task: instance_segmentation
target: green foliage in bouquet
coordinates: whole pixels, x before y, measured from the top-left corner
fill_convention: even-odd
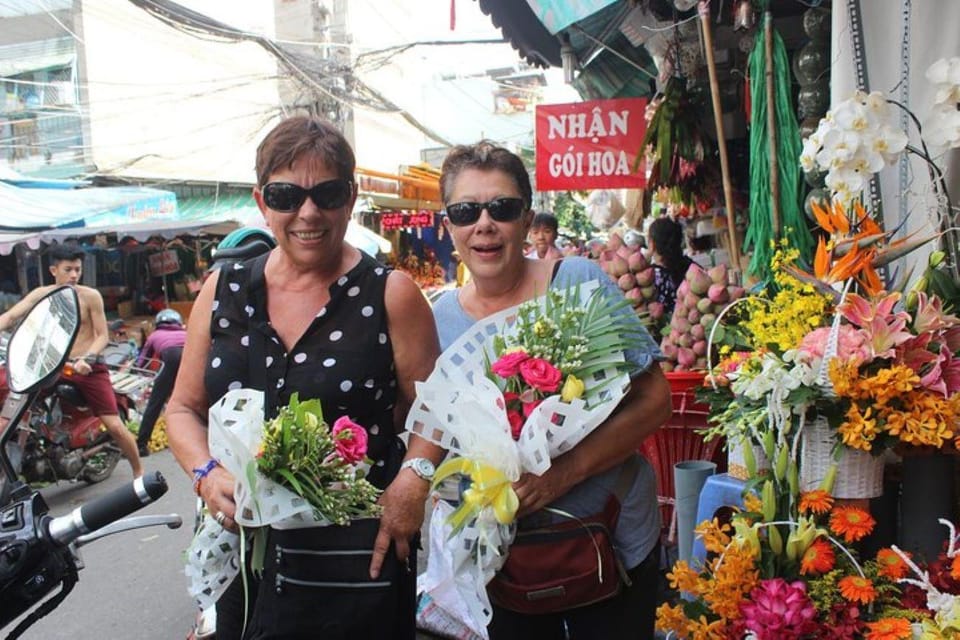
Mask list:
[[[613,299],[600,287],[592,293],[585,304],[581,303],[580,287],[574,287],[562,290],[550,289],[542,299],[535,299],[519,305],[514,333],[495,336],[493,340],[494,354],[498,361],[487,368],[494,373],[489,377],[502,386],[504,378],[512,377],[498,370],[498,364],[509,354],[525,354],[525,361],[542,361],[559,372],[558,384],[553,389],[525,380],[542,392],[558,391],[572,377],[580,382],[599,371],[611,366],[609,354],[637,348],[643,343],[643,328],[635,319],[630,302],[625,299]],[[595,385],[583,394],[568,392],[563,394],[565,400],[582,395],[588,403],[602,391],[605,385]],[[622,361],[618,367],[626,372],[632,365]],[[517,368],[523,364],[515,356]]]
[[[367,433],[347,418],[340,418],[331,430],[324,420],[320,400],[314,399],[301,402],[295,392],[288,405],[280,410],[279,415],[265,425],[262,443],[256,459],[256,468],[248,471],[252,477],[256,471],[301,496],[313,507],[314,515],[338,525],[345,525],[353,518],[378,516],[381,509],[376,502],[380,491],[364,478],[357,464],[365,460]],[[251,477],[249,482],[254,486],[255,480]]]

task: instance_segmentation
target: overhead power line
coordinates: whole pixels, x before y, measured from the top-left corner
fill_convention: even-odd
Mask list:
[[[275,57],[302,83],[324,96],[352,107],[360,106],[388,113],[396,113],[432,140],[448,146],[453,143],[419,121],[411,114],[357,78],[352,67],[335,60],[324,58],[306,57],[263,35],[238,29],[220,22],[168,0],[128,0],[133,4],[169,26],[196,37],[226,41],[251,41],[259,45]]]

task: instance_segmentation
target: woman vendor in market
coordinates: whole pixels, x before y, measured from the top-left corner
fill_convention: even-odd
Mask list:
[[[684,253],[684,233],[682,225],[667,216],[661,216],[651,223],[648,235],[648,243],[651,253],[651,260],[654,264],[654,283],[656,291],[656,300],[663,305],[665,317],[669,318],[672,314],[676,303],[677,290],[684,279],[688,269],[695,262]]]

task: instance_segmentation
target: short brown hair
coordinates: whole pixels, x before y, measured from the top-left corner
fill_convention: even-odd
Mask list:
[[[532,190],[528,172],[519,156],[489,140],[482,140],[476,144],[454,146],[448,153],[442,165],[440,180],[441,196],[444,204],[448,204],[455,180],[462,171],[469,168],[487,171],[498,170],[512,177],[521,193],[525,205],[529,210],[532,200]]]
[[[327,121],[316,117],[306,116],[293,116],[282,121],[270,131],[257,148],[256,163],[257,184],[261,187],[266,184],[270,176],[279,170],[292,167],[297,160],[306,155],[312,156],[328,165],[337,173],[338,177],[353,181],[356,162],[353,150],[343,134]]]

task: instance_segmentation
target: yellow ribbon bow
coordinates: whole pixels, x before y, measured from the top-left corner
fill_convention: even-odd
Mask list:
[[[488,464],[462,457],[455,457],[441,464],[434,477],[434,487],[447,478],[456,474],[469,476],[471,482],[469,488],[463,491],[460,506],[449,516],[447,521],[453,528],[454,532],[458,531],[469,522],[474,521],[485,507],[492,507],[495,518],[501,524],[509,524],[513,522],[519,506],[519,501],[512,487],[512,481],[500,470]]]

